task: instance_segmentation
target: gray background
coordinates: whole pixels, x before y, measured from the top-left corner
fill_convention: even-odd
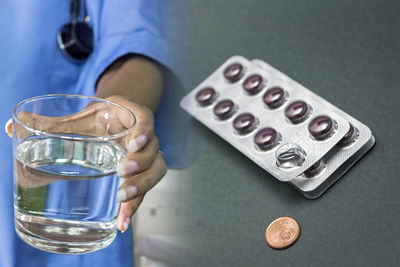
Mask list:
[[[400,38],[399,1],[330,1],[312,0],[308,1],[258,0],[191,0],[196,29],[191,40],[196,58],[187,61],[192,67],[193,88],[232,55],[239,54],[249,58],[261,58],[312,90],[370,127],[377,140],[375,147],[338,182],[319,199],[307,200],[287,184],[279,182],[202,125],[195,122],[198,159],[186,172],[188,191],[185,227],[181,231],[186,233],[187,250],[194,254],[193,265],[200,266],[280,266],[284,265],[313,266],[339,265],[344,266],[397,266],[400,261],[399,191],[400,187],[399,163],[399,130]],[[302,231],[300,238],[294,246],[286,250],[276,251],[267,246],[264,235],[266,228],[271,221],[280,216],[292,216],[299,221]]]

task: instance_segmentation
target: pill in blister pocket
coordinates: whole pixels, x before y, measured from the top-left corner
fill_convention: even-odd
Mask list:
[[[243,88],[248,94],[253,95],[258,94],[256,93],[260,92],[263,87],[263,79],[261,75],[255,74],[253,75],[252,75],[247,78],[246,79],[243,84]]]
[[[224,99],[226,100],[222,100],[216,104],[213,110],[215,115],[220,119],[223,120],[230,118],[235,112],[235,107],[234,103],[230,100]]]
[[[228,81],[232,82],[232,83],[237,81],[240,80],[243,75],[244,70],[243,66],[239,63],[233,63],[226,68],[224,72],[224,76]]]
[[[251,132],[256,126],[256,119],[252,114],[248,113],[244,113],[239,115],[234,119],[233,124],[233,126],[238,133],[241,134],[245,134]]]
[[[346,145],[350,143],[354,138],[354,134],[355,136],[357,129],[356,131],[354,127],[351,123],[350,125],[350,128],[348,132],[346,134],[341,140],[339,143],[339,145]]]
[[[308,127],[309,131],[314,138],[318,140],[323,140],[329,137],[332,132],[334,127],[334,123],[332,119],[329,117],[324,115],[320,115],[322,116],[315,117],[310,123]]]
[[[304,172],[304,176],[308,177],[312,177],[317,175],[322,169],[324,164],[322,160],[319,160]]]
[[[270,127],[269,127],[261,129],[257,132],[254,138],[254,141],[258,148],[262,150],[268,150],[272,148],[277,144],[278,144],[280,138],[280,134],[274,129]]]
[[[198,103],[204,106],[209,105],[215,100],[216,94],[215,90],[212,88],[210,86],[199,91],[196,95],[196,99]]]
[[[299,123],[305,120],[308,116],[309,110],[309,106],[303,101],[299,100],[293,102],[289,104],[285,110],[285,114],[288,119],[293,123]]]
[[[282,88],[278,87],[274,87],[267,90],[263,97],[263,101],[269,108],[274,109],[280,107],[285,101],[285,92]]]

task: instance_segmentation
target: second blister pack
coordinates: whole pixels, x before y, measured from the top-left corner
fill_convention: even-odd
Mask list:
[[[349,122],[350,126],[348,133],[326,154],[305,172],[300,175],[291,181],[292,185],[308,198],[315,198],[319,196],[335,182],[363,156],[375,144],[375,139],[367,126],[311,91],[304,87],[303,90],[307,91],[322,103],[326,109],[330,109],[341,116]],[[256,59],[251,62],[272,73],[280,71],[260,59]]]

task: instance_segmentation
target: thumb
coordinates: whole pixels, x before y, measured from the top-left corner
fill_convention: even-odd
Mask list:
[[[140,205],[143,200],[144,196],[144,195],[141,196],[133,199],[128,202],[124,203],[121,204],[121,208],[119,214],[117,224],[117,228],[123,233],[127,230],[131,221],[132,217]]]
[[[13,123],[11,118],[6,122],[5,127],[5,131],[8,135],[11,139],[13,135]]]

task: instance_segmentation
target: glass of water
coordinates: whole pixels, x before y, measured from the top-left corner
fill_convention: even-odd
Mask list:
[[[29,245],[50,252],[66,254],[79,254],[99,250],[111,244],[116,235],[116,223],[120,206],[117,200],[117,191],[120,184],[119,178],[116,174],[116,165],[126,154],[126,149],[130,133],[135,124],[135,115],[125,107],[105,100],[92,97],[76,95],[46,95],[28,99],[18,104],[13,111],[14,194],[15,228],[19,237]]]

